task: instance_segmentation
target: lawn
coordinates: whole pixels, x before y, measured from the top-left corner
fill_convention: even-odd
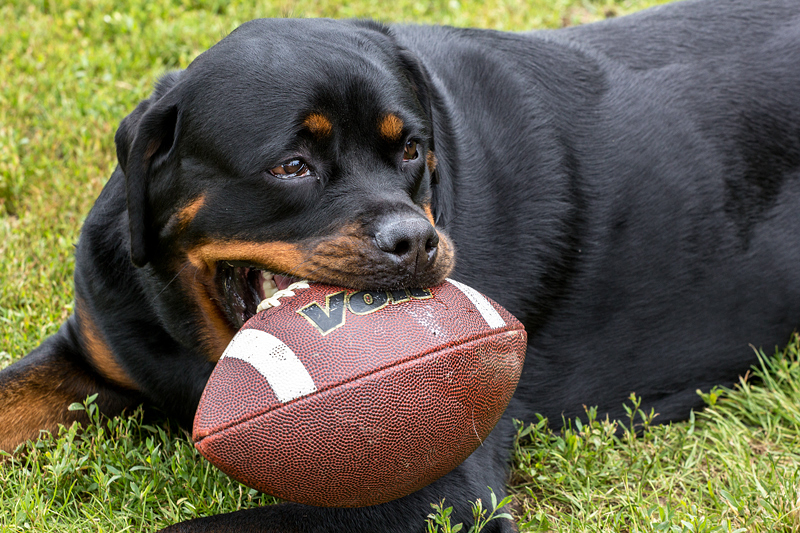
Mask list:
[[[19,358],[52,334],[72,311],[73,249],[82,221],[115,165],[113,135],[121,119],[149,94],[155,80],[167,70],[185,67],[195,56],[247,19],[263,16],[373,17],[380,20],[446,24],[515,30],[572,25],[628,13],[658,2],[599,0],[490,0],[481,4],[446,0],[429,2],[358,0],[343,3],[330,0],[273,2],[203,0],[133,1],[107,0],[4,1],[0,6],[0,239],[0,368]],[[565,431],[552,432],[544,421],[521,427],[512,480],[514,513],[523,531],[800,531],[800,342],[796,339],[788,348],[762,358],[763,364],[732,390],[701,391],[708,407],[684,423],[659,427],[657,415],[638,411],[635,396],[628,403],[639,437],[589,413],[590,423],[569,422]],[[73,427],[30,444],[17,458],[0,463],[0,530],[48,532],[153,531],[177,520],[271,503],[272,499],[233,482],[205,462],[195,451],[186,433],[174,426],[143,421],[141,414],[109,421],[100,419],[89,405],[95,423],[86,428]]]

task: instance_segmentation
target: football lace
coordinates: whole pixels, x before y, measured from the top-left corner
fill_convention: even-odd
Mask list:
[[[295,296],[295,290],[309,288],[309,282],[306,280],[301,280],[291,284],[284,289],[278,291],[270,297],[260,302],[256,310],[257,313],[270,308],[280,306],[281,302],[280,303],[279,298]]]

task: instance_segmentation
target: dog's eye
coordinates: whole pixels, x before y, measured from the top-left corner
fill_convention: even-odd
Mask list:
[[[310,174],[310,169],[304,161],[298,159],[294,160],[291,160],[269,170],[269,171],[273,176],[284,179],[304,177]]]
[[[417,146],[417,141],[409,140],[406,144],[404,150],[403,157],[403,161],[405,162],[413,160],[418,157]]]

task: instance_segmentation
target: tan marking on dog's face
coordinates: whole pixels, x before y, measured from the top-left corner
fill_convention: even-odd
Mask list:
[[[214,283],[214,272],[209,272],[204,268],[191,268],[195,265],[190,263],[187,267],[182,269],[180,274],[181,282],[191,295],[198,310],[201,335],[200,339],[205,347],[207,358],[213,362],[216,362],[232,339],[236,332],[214,302],[219,300],[222,296],[218,294],[218,290]]]
[[[305,269],[312,272],[316,280],[336,285],[348,286],[352,288],[363,288],[358,285],[358,277],[362,274],[359,270],[360,265],[365,264],[365,251],[368,247],[362,226],[354,223],[343,227],[340,231],[323,239],[316,243],[306,262]]]
[[[367,281],[373,272],[369,264],[371,245],[368,241],[372,239],[365,235],[362,228],[356,225],[345,228],[336,235],[325,239],[315,245],[304,267],[312,272],[316,281],[363,290],[374,288]],[[442,282],[452,271],[454,264],[454,249],[447,235],[437,230],[439,237],[439,248],[435,262],[431,267],[436,272],[437,282]],[[424,209],[428,219],[433,224],[432,210],[427,205]]]
[[[302,124],[313,134],[318,137],[328,137],[332,132],[332,122],[324,115],[320,113],[311,113],[306,118]]]
[[[431,174],[434,172],[437,165],[437,160],[435,155],[432,150],[427,152],[426,158],[426,162],[428,169]]]
[[[164,226],[163,235],[175,235],[184,232],[195,218],[200,210],[204,207],[206,199],[206,195],[202,194],[172,214]]]
[[[197,266],[204,265],[210,269],[215,267],[217,262],[225,260],[230,261],[244,261],[271,267],[277,271],[294,273],[294,269],[301,265],[303,258],[303,254],[298,245],[279,241],[260,243],[245,241],[226,241],[203,244],[193,249],[187,254],[191,262]]]
[[[345,286],[355,289],[369,289],[367,281],[371,275],[370,258],[374,251],[361,225],[353,224],[344,227],[335,234],[311,243],[298,244],[283,242],[258,243],[246,241],[211,242],[197,246],[187,253],[187,261],[181,268],[179,276],[182,284],[193,298],[199,317],[201,340],[210,361],[217,361],[233,337],[236,331],[219,304],[227,295],[220,294],[216,277],[218,264],[223,261],[238,261],[271,271],[313,281]],[[443,281],[452,269],[453,260],[452,246],[446,236],[440,232],[439,250],[436,261],[437,279]],[[429,206],[425,211],[428,218],[433,219]]]
[[[188,265],[181,269],[180,277],[184,285],[193,297],[200,315],[201,330],[206,332],[201,339],[206,348],[208,358],[213,361],[217,361],[236,332],[222,310],[215,302],[224,299],[225,295],[220,294],[215,279],[217,264],[221,261],[241,261],[260,265],[273,271],[289,273],[299,277],[304,274],[296,270],[303,264],[303,255],[298,246],[290,243],[280,242],[257,243],[245,241],[228,241],[207,243],[193,248],[187,253]]]
[[[451,274],[455,264],[455,250],[451,240],[443,233],[437,230],[437,233],[439,237],[439,242],[437,256],[437,262],[443,273],[441,276],[442,281]]]
[[[435,221],[432,213],[432,209],[430,205],[428,204],[427,204],[423,206],[423,210],[427,219],[430,223],[435,229]],[[437,233],[439,233],[438,230]]]
[[[402,134],[404,123],[397,115],[391,113],[384,116],[379,125],[379,132],[382,137],[387,140],[393,142],[399,141]]]
[[[138,390],[138,386],[117,361],[106,341],[89,314],[83,301],[78,297],[76,304],[76,310],[80,326],[82,344],[90,361],[99,374],[109,381],[121,387],[133,390]]]
[[[184,230],[192,221],[200,210],[205,204],[206,196],[203,194],[195,199],[186,206],[179,210],[175,216],[177,216],[181,230]]]
[[[439,238],[437,255],[435,267],[442,272],[441,276],[442,282],[451,273],[455,265],[455,250],[451,240],[445,233],[436,229],[435,219],[432,210],[431,204],[427,204],[422,207],[426,218],[435,229]]]

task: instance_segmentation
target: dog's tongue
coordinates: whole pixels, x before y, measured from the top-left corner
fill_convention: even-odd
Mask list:
[[[285,276],[277,274],[273,274],[273,279],[278,289],[278,290],[282,290],[288,287],[292,283],[296,281],[296,278],[289,276]]]

